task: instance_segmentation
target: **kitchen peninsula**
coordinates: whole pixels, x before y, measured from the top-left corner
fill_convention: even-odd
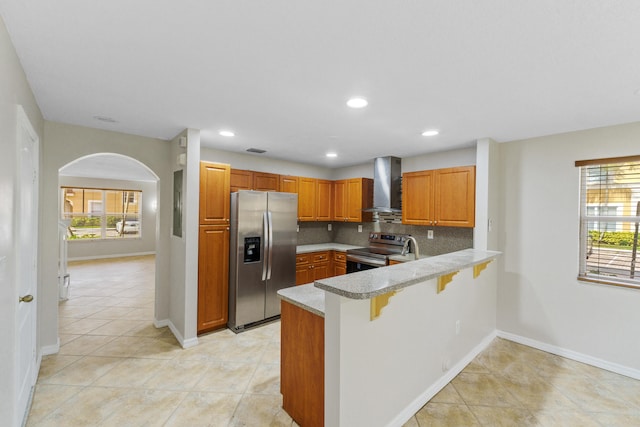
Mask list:
[[[500,252],[467,249],[451,253],[378,269],[320,280],[312,284],[283,289],[279,293],[282,303],[282,341],[281,386],[284,408],[300,425],[365,426],[401,425],[454,377],[491,341],[495,333],[495,318],[496,268],[490,264]]]

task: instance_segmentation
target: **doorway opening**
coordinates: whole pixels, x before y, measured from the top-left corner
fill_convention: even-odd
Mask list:
[[[60,340],[60,354],[90,354],[120,337],[156,337],[166,331],[154,327],[156,286],[155,267],[155,252],[157,247],[159,222],[157,203],[159,195],[159,180],[157,175],[145,165],[134,158],[114,153],[98,153],[76,159],[60,168],[58,176],[60,248],[59,261],[59,280],[58,333]]]

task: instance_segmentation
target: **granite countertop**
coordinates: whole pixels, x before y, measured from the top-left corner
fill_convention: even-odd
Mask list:
[[[324,251],[331,250],[342,251],[346,251],[350,249],[360,248],[362,246],[356,246],[338,243],[320,243],[322,244],[317,244],[301,245],[297,246],[297,254]]]
[[[388,257],[390,261],[391,260],[401,262],[405,262],[414,261],[416,260],[415,255],[414,253],[409,253],[405,255],[391,255]],[[423,259],[430,258],[433,256],[427,255],[420,255],[419,259]]]
[[[324,317],[325,307],[325,292],[315,287],[313,283],[302,285],[282,289],[277,292],[280,299],[281,299],[299,307],[322,317]]]
[[[502,252],[469,249],[464,250],[418,260],[377,269],[367,270],[359,272],[316,281],[314,285],[320,289],[353,299],[366,299],[380,295],[447,274],[459,271],[490,260],[497,258]]]

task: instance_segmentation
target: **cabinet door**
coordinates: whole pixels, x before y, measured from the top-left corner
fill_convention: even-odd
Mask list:
[[[475,223],[475,166],[469,166],[467,167],[459,167],[436,170],[434,175],[435,219],[434,224],[440,226],[465,227],[474,227]]]
[[[312,275],[313,271],[311,265],[305,264],[307,265],[302,265],[296,266],[296,285],[301,285],[310,283],[314,280]]]
[[[279,175],[275,174],[260,172],[253,172],[253,189],[259,191],[279,191]]]
[[[336,276],[346,274],[346,253],[339,251],[335,251],[333,257],[333,276]]]
[[[332,194],[332,190],[333,184],[331,180],[317,180],[316,195],[316,219],[319,221],[330,221],[332,209],[331,210]]]
[[[200,167],[200,225],[216,224],[220,225],[229,223],[230,194],[230,166],[225,164],[221,164],[205,162],[201,162]]]
[[[296,285],[300,285],[309,283],[313,281],[311,273],[311,268],[310,259],[311,255],[307,254],[298,254],[296,257]]]
[[[346,217],[348,222],[356,222],[371,221],[371,214],[361,211],[365,208],[371,207],[373,200],[373,189],[372,180],[363,178],[356,178],[347,180],[346,185],[345,206],[346,204]]]
[[[299,177],[298,184],[298,217],[299,221],[316,221],[316,190],[317,180],[313,178]]]
[[[320,280],[326,278],[331,277],[330,270],[330,263],[328,262],[322,262],[313,265],[313,280]]]
[[[333,202],[332,206],[333,214],[333,220],[340,221],[345,221],[347,216],[346,213],[346,207],[345,203],[346,193],[346,180],[339,180],[333,182]]]
[[[422,171],[403,174],[403,193],[402,224],[421,225],[432,225],[433,221],[433,171]]]
[[[230,192],[236,192],[239,190],[252,190],[253,173],[247,170],[231,169],[230,174]]]
[[[226,326],[228,319],[228,279],[229,245],[229,227],[223,226],[200,226],[199,237],[198,270],[198,307],[197,326],[198,334]]]
[[[298,194],[298,177],[294,176],[290,176],[280,175],[280,179],[279,192],[285,192]]]

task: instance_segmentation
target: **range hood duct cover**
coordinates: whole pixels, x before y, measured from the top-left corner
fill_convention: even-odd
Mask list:
[[[374,185],[373,208],[365,210],[369,212],[401,212],[401,182],[402,178],[401,163],[401,158],[389,156],[385,157],[379,157],[374,160]]]

